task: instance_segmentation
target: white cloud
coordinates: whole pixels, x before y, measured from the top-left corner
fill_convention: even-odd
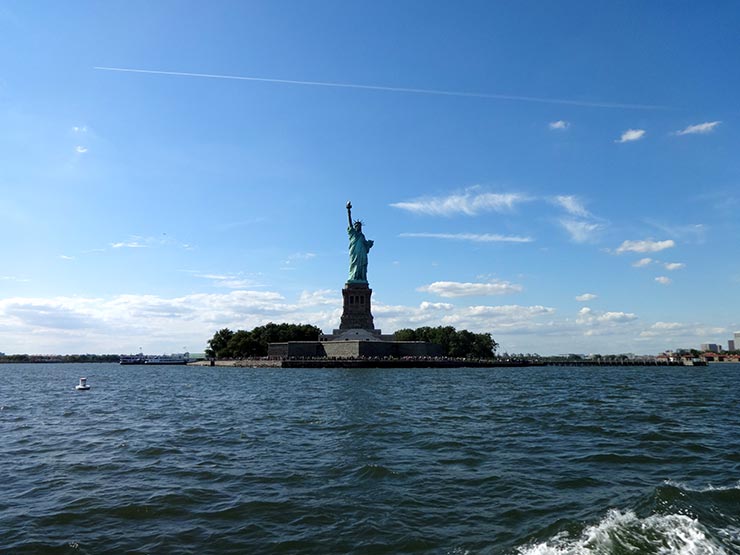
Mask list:
[[[490,211],[502,212],[512,210],[516,204],[528,200],[526,196],[516,193],[479,193],[477,188],[472,188],[461,194],[455,194],[444,197],[437,197],[423,198],[405,202],[392,203],[391,206],[414,213],[438,216],[448,216],[463,214],[471,216]]]
[[[667,270],[672,271],[673,271],[685,268],[685,264],[683,263],[665,263],[664,266]]]
[[[238,275],[228,274],[224,275],[218,274],[196,274],[196,277],[210,280],[214,286],[232,289],[246,289],[250,287],[254,287],[257,285],[252,279],[244,279]]]
[[[317,254],[310,252],[306,252],[304,253],[297,253],[293,254],[288,257],[287,262],[309,260],[315,258]]]
[[[113,249],[123,248],[146,248],[147,246],[138,240],[132,239],[131,240],[123,241],[109,244]]]
[[[469,283],[446,281],[438,281],[422,287],[418,288],[419,291],[435,294],[444,297],[482,296],[512,294],[523,291],[523,286],[503,281],[497,281],[485,283]]]
[[[575,297],[575,301],[576,300],[580,302],[587,302],[593,300],[594,300],[599,297],[595,294],[591,293],[585,293]]]
[[[548,127],[552,130],[564,130],[570,127],[570,123],[566,121],[562,120],[557,120],[559,121],[550,122]]]
[[[458,240],[476,242],[502,242],[525,243],[535,241],[531,237],[509,236],[497,234],[451,233],[421,233],[401,233],[398,237],[419,238],[430,238],[439,239]]]
[[[585,207],[580,199],[573,195],[560,195],[553,198],[553,202],[561,207],[574,216],[586,217],[590,217],[591,215]]]
[[[641,259],[637,261],[632,264],[633,267],[644,267],[649,265],[653,262],[652,258],[647,257]]]
[[[621,135],[620,139],[619,139],[614,142],[623,143],[630,142],[638,140],[642,138],[645,134],[645,130],[641,129],[628,129]]]
[[[603,230],[603,224],[576,220],[560,220],[560,224],[568,233],[573,241],[577,243],[584,243],[594,241],[597,237],[598,233]]]
[[[448,303],[443,303],[439,302],[435,303],[424,301],[420,305],[420,310],[424,311],[435,310],[440,310],[447,311],[455,309],[455,305]]]
[[[671,338],[686,334],[690,326],[686,324],[675,322],[656,322],[646,329],[640,332],[638,339],[657,338],[662,338],[660,339]]]
[[[621,323],[634,321],[638,318],[635,314],[631,313],[619,312],[605,312],[598,317],[599,321]]]
[[[553,326],[550,320],[555,313],[555,309],[542,306],[524,306],[514,305],[492,306],[485,305],[457,307],[447,303],[432,303],[424,302],[418,307],[384,305],[379,303],[373,305],[373,313],[375,317],[376,325],[381,325],[384,329],[393,330],[426,326],[451,326],[476,332],[492,332],[495,340],[503,334],[533,334],[544,333],[551,330]]]
[[[72,129],[75,133],[86,133],[88,130],[87,126],[83,126],[73,126]]]
[[[667,285],[671,283],[673,281],[668,277],[664,276],[660,276],[655,278],[655,281],[663,285]]]
[[[639,318],[634,314],[620,311],[611,311],[605,312],[595,311],[587,306],[578,311],[575,322],[576,326],[573,331],[578,331],[585,337],[624,334],[626,329],[631,329],[631,325]]]
[[[705,239],[707,228],[704,224],[667,224],[652,220],[647,220],[647,223],[669,237],[682,240],[686,242],[703,243]]]
[[[303,291],[300,296],[298,304],[302,306],[307,306],[330,305],[336,307],[339,303],[339,297],[336,291],[328,289],[312,291]]]
[[[49,353],[121,353],[138,351],[140,346],[148,353],[181,351],[183,346],[194,352],[202,351],[211,335],[220,328],[248,329],[271,322],[311,323],[325,330],[336,328],[341,316],[341,296],[339,292],[326,290],[303,292],[297,301],[291,302],[276,292],[240,290],[214,294],[200,293],[171,298],[148,295],[120,295],[108,298],[59,297],[55,298],[14,298],[0,299],[0,340],[6,352]],[[372,305],[376,324],[388,332],[407,327],[450,325],[477,332],[538,334],[553,329],[552,318],[556,310],[542,306],[455,306],[449,303],[424,302],[417,306],[391,306],[378,301]]]
[[[168,236],[167,233],[162,233],[161,236],[153,236],[145,237],[137,235],[131,235],[128,239],[118,242],[110,243],[110,247],[116,249],[127,248],[176,247],[182,248],[186,250],[192,250],[193,246],[186,243],[181,243],[171,236]]]
[[[681,323],[673,322],[657,322],[649,328],[655,330],[662,332],[670,330],[680,329],[685,327],[686,325]]]
[[[84,153],[88,152],[88,148],[84,146],[79,145],[75,147],[75,151],[78,153]]]
[[[132,352],[143,346],[146,352],[180,351],[185,344],[194,352],[204,349],[208,338],[219,328],[247,329],[273,321],[312,323],[327,328],[335,327],[341,314],[341,294],[336,293],[332,304],[326,292],[304,293],[297,302],[288,302],[277,292],[240,290],[216,294],[193,294],[169,299],[152,295],[120,295],[109,298],[62,297],[50,298],[0,298],[0,339],[6,352],[49,353],[95,352],[100,353]]]
[[[192,352],[202,351],[211,335],[220,328],[246,329],[272,322],[311,323],[327,331],[337,327],[341,314],[341,294],[335,290],[304,291],[292,301],[273,291],[233,290],[219,293],[198,293],[175,297],[161,297],[154,295],[119,295],[111,297],[0,298],[0,343],[6,353],[118,353],[137,352],[141,346],[146,353],[181,351],[184,345]],[[403,328],[447,325],[476,332],[490,332],[503,346],[503,350],[522,352],[561,353],[565,343],[575,352],[617,353],[633,350],[636,338],[647,352],[659,352],[665,348],[696,345],[727,333],[725,328],[659,321],[648,328],[637,328],[637,316],[627,312],[599,312],[589,309],[580,311],[575,317],[559,317],[555,309],[547,306],[493,305],[458,306],[450,302],[423,302],[416,306],[389,305],[377,300],[372,304],[376,325],[387,333]],[[665,345],[665,337],[671,337],[672,344]]]
[[[714,121],[712,122],[705,122],[700,124],[690,125],[685,128],[685,129],[675,132],[676,135],[699,134],[706,134],[712,132],[722,121]]]
[[[304,253],[295,253],[288,256],[286,260],[283,261],[283,265],[282,270],[288,270],[292,271],[297,269],[298,264],[312,259],[316,257],[316,254],[311,252],[306,252]]]
[[[699,343],[707,342],[707,338],[721,336],[728,333],[728,329],[723,327],[718,327],[712,326],[708,327],[697,323],[665,322],[660,321],[653,324],[639,334],[638,339],[642,340],[658,338],[664,341],[669,338],[674,344],[672,348],[695,346],[698,348]],[[664,345],[664,349],[672,346]]]
[[[59,258],[63,260],[67,260],[70,261],[75,260],[75,257],[73,256],[63,255],[59,255]]]
[[[579,309],[577,322],[580,324],[607,323],[624,323],[634,321],[638,318],[635,314],[623,312],[598,312],[588,307]]]
[[[31,281],[27,278],[22,278],[17,276],[5,275],[0,275],[0,281],[6,281],[17,282],[21,283]]]
[[[647,240],[641,240],[635,241],[625,240],[618,248],[616,252],[620,254],[626,252],[648,253],[649,252],[658,252],[675,246],[675,242],[672,240],[657,241]]]

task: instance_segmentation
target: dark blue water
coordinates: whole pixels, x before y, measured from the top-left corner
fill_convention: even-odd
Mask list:
[[[1,365],[0,370],[0,553],[309,553],[575,554],[579,553],[740,554],[740,365],[717,365],[704,368],[574,368],[387,370],[288,370],[191,367],[121,367],[117,365]],[[93,390],[79,393],[73,389],[80,376],[87,376]]]

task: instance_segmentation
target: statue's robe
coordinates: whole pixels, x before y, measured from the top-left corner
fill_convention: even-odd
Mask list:
[[[349,281],[354,282],[367,282],[368,253],[373,244],[373,240],[367,240],[362,232],[352,227],[348,227],[350,267],[349,270]]]

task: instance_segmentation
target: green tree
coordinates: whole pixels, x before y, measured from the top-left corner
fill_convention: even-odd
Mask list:
[[[209,347],[206,351],[207,356],[216,356],[220,358],[236,358],[264,356],[268,353],[268,343],[295,341],[317,341],[321,331],[318,327],[304,324],[289,324],[285,323],[277,324],[271,322],[265,325],[256,327],[251,330],[238,330],[234,332],[227,328],[220,330],[208,341]]]
[[[235,333],[227,328],[223,328],[215,333],[212,339],[211,338],[208,342],[209,347],[205,350],[207,357],[227,358],[231,356],[230,352],[228,348],[229,342]]]
[[[490,358],[494,356],[498,345],[493,339],[490,333],[474,333],[467,330],[457,330],[451,326],[430,327],[426,326],[414,330],[406,328],[397,331],[394,336],[396,341],[422,341],[435,343],[441,346],[445,356],[465,358]]]
[[[393,338],[397,341],[417,341],[415,330],[406,328],[396,331]]]

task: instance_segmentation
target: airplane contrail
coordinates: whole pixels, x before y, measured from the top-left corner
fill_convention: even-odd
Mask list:
[[[569,105],[587,107],[622,109],[655,110],[665,110],[670,109],[668,106],[606,102],[602,101],[587,101],[525,96],[482,93],[429,89],[385,86],[332,82],[294,80],[232,75],[169,71],[114,67],[94,66],[94,70],[173,76],[236,80],[270,83],[368,90],[420,94],[476,98]]]

